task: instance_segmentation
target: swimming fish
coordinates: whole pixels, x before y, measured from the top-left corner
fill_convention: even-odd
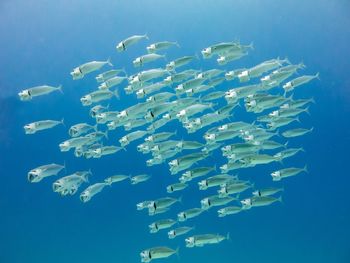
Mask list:
[[[84,77],[87,74],[96,71],[100,69],[104,66],[108,64],[109,66],[113,66],[109,58],[107,61],[94,61],[88,62],[77,67],[73,69],[71,73],[70,73],[74,81],[75,80],[80,79]]]
[[[62,119],[61,121],[51,120],[44,120],[31,123],[27,124],[24,126],[25,134],[33,134],[37,132],[38,131],[49,129],[61,124],[64,125],[64,120]]]
[[[146,34],[144,35],[134,35],[127,38],[117,44],[116,47],[117,51],[120,52],[127,50],[128,47],[137,43],[142,40],[147,39],[147,40],[149,39],[147,35]]]
[[[32,99],[34,97],[36,97],[44,95],[49,94],[55,91],[60,91],[62,94],[62,85],[55,87],[47,85],[41,85],[43,86],[38,86],[20,91],[18,94],[19,97],[21,101],[28,101]]]

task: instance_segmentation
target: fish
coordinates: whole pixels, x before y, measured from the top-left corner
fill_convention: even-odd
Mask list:
[[[268,196],[253,196],[255,197],[247,198],[245,199],[240,201],[242,205],[242,209],[245,210],[253,208],[251,207],[256,207],[267,206],[272,204],[276,202],[282,202],[282,198],[281,196],[277,198],[276,197]]]
[[[91,200],[91,198],[97,194],[98,193],[102,191],[107,184],[105,183],[96,183],[92,185],[91,185],[84,190],[80,195],[80,200],[84,203],[85,203]]]
[[[218,213],[218,217],[224,217],[228,215],[236,214],[242,211],[242,208],[238,206],[230,206],[222,208],[217,211]]]
[[[141,251],[140,255],[141,259],[141,262],[149,262],[154,259],[168,258],[169,257],[175,254],[178,254],[179,252],[179,248],[176,249],[176,250],[166,247],[154,247]]]
[[[286,168],[272,172],[271,174],[273,181],[279,181],[284,178],[294,176],[302,172],[304,172],[308,173],[307,165],[305,165],[304,168],[298,168],[294,167]]]
[[[198,181],[199,190],[205,190],[211,187],[219,186],[220,185],[232,180],[235,180],[235,177],[231,175],[227,174],[220,174],[218,175],[212,176],[206,179],[199,182]]]
[[[33,134],[39,131],[40,131],[52,128],[58,125],[64,125],[64,119],[60,120],[62,121],[50,120],[43,120],[31,123],[24,125],[25,134]]]
[[[53,163],[45,165],[43,165],[33,169],[29,171],[27,177],[29,182],[33,183],[37,183],[47,177],[54,176],[58,175],[64,168],[65,170],[65,165],[61,165]]]
[[[113,70],[109,70],[105,72],[98,74],[95,78],[97,82],[100,82],[98,83],[104,82],[109,79],[113,77],[114,77],[120,73],[125,73],[126,76],[126,73],[124,69],[111,69]]]
[[[172,193],[178,191],[180,191],[188,187],[188,184],[184,183],[179,182],[181,183],[175,183],[170,185],[166,187],[167,191],[167,193]]]
[[[126,51],[131,45],[135,45],[137,43],[142,40],[147,40],[150,38],[147,35],[147,34],[143,35],[134,35],[127,38],[123,40],[116,45],[116,50],[119,52]]]
[[[70,127],[68,133],[71,137],[78,137],[82,135],[87,133],[92,130],[97,131],[97,123],[96,125],[92,125],[85,123],[79,123]]]
[[[168,49],[169,48],[173,46],[175,46],[180,47],[178,43],[176,42],[164,41],[160,41],[162,42],[157,42],[149,45],[146,49],[147,49],[148,53],[154,53],[160,50]]]
[[[110,99],[113,97],[119,98],[119,94],[118,90],[113,91],[107,90],[98,90],[93,92],[92,92],[83,96],[80,100],[83,106],[89,106],[93,104],[93,103],[97,103],[102,101]]]
[[[150,230],[150,233],[156,233],[160,230],[169,228],[176,224],[176,221],[172,219],[163,219],[159,220],[150,224],[149,226]]]
[[[136,176],[130,177],[130,180],[132,185],[139,184],[139,183],[148,181],[151,177],[151,175],[147,174],[141,174]]]
[[[62,196],[70,195],[74,195],[78,190],[80,186],[84,183],[88,183],[89,182],[88,177],[93,174],[92,173],[89,169],[89,171],[78,171],[70,175],[69,175],[62,177],[54,182],[52,186],[53,187],[53,191],[58,193]]]
[[[236,200],[236,198],[230,196],[226,196],[222,197],[219,195],[212,195],[214,196],[207,197],[203,199],[200,201],[202,210],[206,210],[212,207],[218,206],[222,206],[227,204],[233,201],[234,200]]]
[[[284,191],[284,188],[275,188],[269,187],[271,188],[266,188],[258,190],[253,191],[252,194],[254,196],[260,196],[260,197],[264,196],[268,196],[273,195],[279,192]]]
[[[21,101],[27,101],[32,100],[33,97],[36,97],[52,93],[52,92],[59,91],[63,94],[62,88],[62,84],[57,87],[55,87],[47,85],[41,85],[43,86],[38,86],[23,90],[18,93],[18,95]]]
[[[189,219],[199,216],[204,210],[201,208],[192,208],[181,212],[177,214],[178,220],[179,222],[183,222],[188,220]]]
[[[178,202],[182,202],[182,198],[181,197],[177,199],[175,198],[167,197],[163,197],[165,198],[160,198],[151,202],[148,206],[149,213],[150,212],[154,212],[162,208],[168,208]]]
[[[308,133],[311,133],[313,131],[313,127],[309,129],[299,128],[288,130],[282,133],[282,137],[283,136],[287,138],[297,137],[300,136],[304,135]]]
[[[319,79],[319,73],[315,74],[317,75],[305,75],[294,79],[290,81],[283,85],[283,90],[284,88],[285,92],[288,92],[296,88],[297,87],[307,83],[311,81],[316,78]]]
[[[191,62],[193,60],[198,58],[195,56],[184,56],[182,57],[181,57],[168,63],[166,66],[166,70],[171,71],[172,71]]]
[[[105,180],[104,178],[104,181],[107,185],[111,185],[115,183],[123,181],[130,178],[130,176],[128,175],[113,175],[109,177],[108,176]]]
[[[73,69],[70,73],[74,81],[75,80],[82,79],[85,75],[98,70],[102,68],[102,67],[106,65],[113,66],[110,59],[109,59],[105,61],[93,61],[85,63]]]
[[[173,239],[181,235],[185,235],[186,234],[194,229],[194,227],[182,226],[183,227],[179,227],[175,229],[170,230],[168,233],[168,237],[169,239]]]
[[[120,84],[121,83],[128,78],[126,77],[115,76],[113,77],[112,77],[106,80],[98,86],[98,89],[104,90],[102,89],[108,89],[115,86]]]
[[[205,234],[192,236],[185,239],[186,247],[190,248],[197,247],[203,247],[204,245],[213,244],[217,244],[223,241],[224,240],[229,240],[230,238],[230,234],[228,233],[224,236],[217,234]]]
[[[145,64],[161,59],[165,59],[165,55],[161,55],[153,53],[149,54],[147,54],[136,58],[133,62],[134,67],[139,67],[144,65]]]

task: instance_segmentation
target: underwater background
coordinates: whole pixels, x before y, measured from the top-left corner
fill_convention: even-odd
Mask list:
[[[86,263],[139,262],[139,251],[157,245],[181,246],[179,255],[161,261],[167,262],[253,262],[287,262],[350,263],[350,177],[349,173],[350,153],[350,2],[346,0],[283,0],[215,0],[173,0],[87,1],[1,0],[0,5],[0,213],[0,263],[82,262]],[[179,42],[181,48],[168,51],[169,60],[184,55],[200,54],[201,49],[217,42],[239,40],[244,43],[254,42],[255,49],[248,56],[229,64],[226,68],[248,67],[276,57],[287,58],[294,63],[304,62],[307,67],[302,73],[309,74],[320,73],[320,81],[314,81],[297,91],[297,97],[304,98],[314,97],[316,104],[310,106],[310,115],[301,116],[303,128],[315,127],[313,132],[293,141],[295,147],[301,146],[307,151],[289,159],[287,163],[299,167],[308,166],[309,173],[290,178],[284,182],[283,203],[261,208],[219,219],[215,213],[208,213],[189,223],[204,232],[225,234],[230,231],[231,241],[202,248],[186,249],[182,238],[169,241],[164,233],[150,236],[147,225],[155,219],[136,210],[135,204],[143,200],[165,196],[165,186],[174,181],[166,164],[152,167],[145,167],[146,157],[136,151],[134,142],[125,152],[95,160],[78,159],[71,153],[61,153],[57,145],[68,137],[66,128],[78,122],[93,122],[88,115],[88,108],[82,107],[79,98],[97,86],[93,75],[74,82],[68,72],[76,66],[91,60],[104,60],[110,57],[116,68],[125,68],[127,72],[134,72],[131,61],[145,52],[146,43],[141,43],[122,55],[116,52],[115,45],[121,40],[131,35],[147,33],[150,38],[150,42],[166,40]],[[52,177],[37,184],[27,182],[27,172],[34,167],[51,162],[66,163],[67,173],[92,168],[91,183],[116,173],[125,174],[149,173],[153,175],[152,180],[134,187],[124,182],[105,190],[88,203],[82,203],[77,196],[63,198],[52,191]],[[16,95],[20,90],[41,84],[64,85],[64,95],[45,96],[29,102],[21,102]],[[67,126],[28,136],[24,135],[23,124],[40,119],[61,119],[63,116]],[[261,186],[269,186],[271,181],[266,167],[244,171]],[[200,192],[187,189],[188,198],[183,201],[187,208],[196,205],[203,196]],[[121,101],[113,100],[114,109],[132,105],[136,99],[123,93]],[[194,68],[203,69],[217,67],[214,62],[201,60],[193,64]],[[113,134],[115,143],[124,133],[120,131]],[[237,120],[245,120],[245,115],[237,113]],[[221,156],[217,154],[217,162],[222,164]]]

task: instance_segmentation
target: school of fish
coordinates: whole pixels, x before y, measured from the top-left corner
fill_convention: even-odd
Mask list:
[[[147,45],[143,55],[134,59],[131,64],[140,71],[128,76],[123,68],[115,69],[110,60],[88,62],[74,68],[70,74],[75,81],[102,69],[107,70],[95,76],[98,85],[96,90],[81,97],[81,106],[90,107],[91,124],[77,123],[68,129],[68,139],[57,145],[61,152],[74,151],[75,157],[102,158],[107,155],[120,154],[131,144],[139,152],[150,156],[144,167],[166,163],[175,182],[159,192],[159,198],[152,200],[146,198],[135,205],[137,210],[146,210],[150,216],[161,214],[163,218],[149,223],[150,234],[167,231],[168,239],[182,238],[186,248],[201,247],[211,244],[217,244],[229,238],[229,233],[204,233],[190,225],[183,223],[198,217],[205,211],[214,210],[219,218],[236,214],[255,207],[266,206],[282,201],[283,186],[276,182],[285,180],[289,177],[307,172],[307,166],[301,167],[288,166],[271,172],[271,188],[258,188],[252,181],[240,178],[236,173],[241,170],[277,162],[283,165],[283,160],[303,152],[303,148],[288,148],[289,141],[312,132],[313,127],[289,129],[289,123],[301,123],[299,116],[309,113],[309,106],[314,103],[313,98],[294,98],[299,88],[307,88],[306,84],[319,77],[318,73],[314,75],[295,75],[305,68],[303,63],[293,64],[287,59],[274,58],[248,68],[224,69],[253,50],[253,44],[243,45],[237,41],[218,43],[203,49],[199,56],[190,54],[168,61],[164,51],[171,48],[181,48],[177,42],[163,41]],[[127,180],[133,185],[145,182],[153,178],[149,173],[133,175],[115,174],[93,184],[88,183],[92,171],[76,171],[52,182],[53,191],[63,196],[74,195],[82,188],[79,197],[85,204],[108,186]],[[65,165],[53,163],[33,168],[27,175],[29,182],[37,183],[45,178],[56,177],[65,171]],[[17,94],[21,101],[28,101],[52,93],[62,92],[62,86],[43,85],[23,90]],[[162,245],[142,250],[140,254],[141,262],[148,262],[177,254],[179,250]],[[199,191],[208,191],[207,197],[197,201],[199,206],[184,208],[181,193],[191,185]],[[63,120],[42,120],[23,125],[25,134],[33,134],[65,124]],[[116,52],[124,52],[149,40],[148,35],[134,35],[116,44]],[[137,98],[133,106],[122,109],[109,109],[109,100],[122,100],[122,87],[126,95],[133,95]],[[203,62],[215,58],[218,67],[206,70],[188,68],[194,62]],[[189,135],[201,136],[203,140],[184,140],[177,135],[177,129],[182,129],[176,122],[180,124]],[[109,139],[108,132],[117,129],[124,129],[125,135],[118,139],[120,145],[114,145],[116,140]],[[211,163],[213,151],[221,153],[226,163]],[[250,121],[246,122],[235,117],[234,112],[244,109]],[[169,123],[174,124],[166,131],[159,131]],[[172,213],[174,206],[181,206],[179,213]],[[163,67],[151,67],[161,63]]]

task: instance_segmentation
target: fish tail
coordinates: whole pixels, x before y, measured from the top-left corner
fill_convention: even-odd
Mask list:
[[[254,42],[251,42],[248,46],[248,48],[251,48],[249,49],[254,50]]]
[[[305,110],[305,112],[309,115],[310,115],[309,108],[308,106]]]
[[[148,34],[147,32],[144,36],[148,41],[149,39]]]
[[[62,118],[61,121],[60,121],[63,126],[66,126],[64,122],[64,118]]]
[[[98,129],[98,124],[96,123],[93,127],[93,128],[96,132]]]
[[[320,79],[319,74],[320,76],[319,71],[317,74],[316,72],[315,79],[316,77],[319,81]]]
[[[314,127],[313,127],[308,131],[311,132],[314,130]]]
[[[308,170],[308,168],[306,164],[303,169],[304,172],[309,173]]]
[[[288,58],[287,56],[283,61],[287,63],[287,64],[291,64],[291,63]]]
[[[297,68],[304,69],[306,68],[306,66],[303,62],[303,61],[297,65],[299,67]]]
[[[289,141],[288,141],[284,144],[284,148],[287,148],[288,146]]]
[[[108,130],[107,130],[103,133],[104,135],[104,137],[108,140],[109,139],[108,134]]]
[[[108,58],[107,60],[107,64],[113,67],[113,64],[111,62],[111,58]]]
[[[180,247],[177,247],[177,249],[175,251],[176,256],[179,258],[180,254],[179,256],[179,251]]]
[[[284,203],[282,197],[282,195],[278,197],[277,200],[278,201],[283,204]]]
[[[60,85],[57,87],[57,91],[58,89],[63,95],[64,93],[63,91],[62,88],[64,86]]]
[[[63,165],[64,167],[65,173],[67,173],[66,165],[66,161],[65,160]]]
[[[227,241],[228,240],[232,240],[230,238],[230,232],[228,232],[226,236]]]
[[[117,89],[113,92],[115,97],[119,100],[120,100],[120,95],[118,89]],[[109,106],[109,105],[108,104],[108,106]]]

